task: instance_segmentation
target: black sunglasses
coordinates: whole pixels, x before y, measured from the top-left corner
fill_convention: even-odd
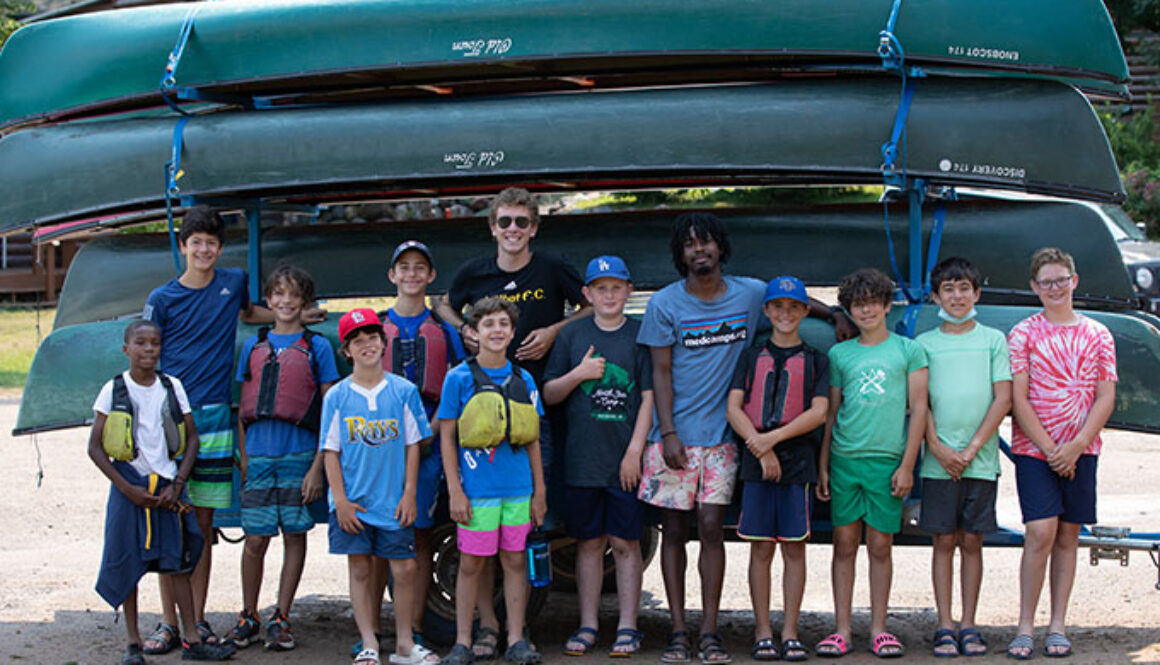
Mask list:
[[[506,216],[497,217],[496,224],[500,229],[506,229],[514,222],[519,229],[525,229],[529,227],[531,223],[530,217],[524,216],[518,216],[516,217]]]

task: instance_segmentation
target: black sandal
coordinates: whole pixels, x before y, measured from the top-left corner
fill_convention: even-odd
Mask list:
[[[730,654],[723,648],[720,636],[716,633],[702,633],[698,641],[698,654],[701,661],[702,665],[725,665],[732,662]]]
[[[181,640],[179,631],[177,626],[169,624],[163,622],[158,624],[153,634],[146,639],[142,652],[148,655],[164,655],[181,646]],[[150,641],[160,645],[153,647],[149,646]]]
[[[691,660],[691,642],[687,631],[677,631],[670,633],[667,645],[662,653],[661,659],[661,663],[678,664],[689,663]]]
[[[205,644],[215,646],[221,643],[221,641],[207,621],[203,620],[196,623],[195,625],[200,641]]]
[[[475,659],[474,655],[470,647],[461,643],[456,643],[451,649],[447,656],[441,660],[440,665],[472,665]]]
[[[760,661],[772,661],[781,659],[781,652],[772,638],[762,638],[755,641],[751,649],[751,656],[753,660]]]
[[[808,660],[809,654],[808,648],[800,640],[791,638],[783,641],[782,648],[782,660],[792,662]]]
[[[121,665],[145,665],[146,662],[141,652],[140,645],[136,643],[128,644],[126,651],[122,654]]]
[[[499,643],[500,635],[498,631],[486,626],[480,626],[476,631],[471,647],[472,652],[475,660],[492,660],[498,657],[499,653]]]

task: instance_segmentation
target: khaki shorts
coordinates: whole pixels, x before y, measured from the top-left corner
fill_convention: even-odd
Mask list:
[[[649,442],[644,451],[642,475],[638,496],[643,502],[662,508],[677,510],[691,510],[699,503],[719,505],[729,505],[732,499],[735,486],[739,462],[738,450],[736,444],[729,442],[707,447],[685,446],[686,469],[678,470],[667,468],[663,458],[663,445],[659,442]]]

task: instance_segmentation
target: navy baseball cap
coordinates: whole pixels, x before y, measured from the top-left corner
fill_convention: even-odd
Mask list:
[[[609,255],[605,255],[594,258],[590,261],[587,267],[585,278],[585,285],[589,284],[597,279],[605,277],[610,277],[620,279],[626,281],[631,281],[630,275],[627,267],[624,261],[618,257]]]
[[[391,269],[399,259],[403,253],[410,250],[414,250],[420,252],[424,256],[431,267],[434,267],[433,257],[429,248],[423,242],[416,240],[408,240],[399,244],[392,253],[390,264]]]
[[[766,288],[763,303],[765,303],[775,299],[784,298],[795,300],[804,304],[809,305],[809,299],[803,282],[799,279],[795,277],[786,275],[777,277],[770,281]]]

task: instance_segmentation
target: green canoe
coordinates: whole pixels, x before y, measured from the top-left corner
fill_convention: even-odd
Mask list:
[[[367,95],[463,93],[658,84],[678,81],[764,78],[771,69],[842,65],[879,66],[879,36],[892,12],[893,0],[725,0],[704,3],[673,0],[404,0],[240,1],[184,3],[96,13],[30,24],[11,36],[0,57],[0,127],[160,104],[159,82],[190,7],[198,10],[177,73],[177,83],[208,93],[271,97],[333,92]],[[1124,96],[1129,74],[1112,22],[1101,0],[1059,0],[1046,7],[1042,0],[903,0],[894,29],[909,62],[937,71],[984,74],[1026,73],[1069,80]]]
[[[887,77],[799,81],[776,84],[583,93],[254,112],[220,113],[194,117],[183,130],[181,196],[263,198],[303,203],[484,194],[518,182],[537,190],[603,189],[789,183],[881,183],[882,144],[889,139],[898,103],[899,84]],[[1124,199],[1117,167],[1099,121],[1085,97],[1065,85],[1043,81],[926,79],[919,83],[908,117],[905,164],[910,175],[941,184],[1003,188],[1112,202]],[[175,120],[141,119],[67,124],[16,132],[0,138],[0,234],[72,219],[164,207],[164,166],[171,154]]]
[[[941,256],[966,256],[979,266],[986,280],[985,299],[1035,303],[1028,289],[1026,266],[1030,254],[1049,240],[1075,255],[1081,276],[1077,300],[1093,307],[1132,307],[1133,291],[1115,242],[1091,203],[965,200],[948,204]],[[388,250],[406,239],[421,239],[433,248],[439,271],[432,290],[444,292],[462,261],[495,250],[482,217],[351,225],[341,224],[265,228],[261,237],[261,273],[267,273],[282,260],[292,261],[312,273],[320,298],[382,295],[394,291],[382,275]],[[798,275],[811,284],[833,284],[856,266],[871,266],[891,272],[881,204],[842,204],[761,209],[714,209],[728,226],[735,249],[729,271],[768,279],[783,273]],[[165,234],[112,234],[87,241],[72,263],[58,303],[55,328],[131,315],[140,311],[150,290],[174,276],[174,265]],[[664,245],[675,211],[628,212],[545,216],[536,241],[537,249],[562,253],[579,267],[592,257],[613,251],[628,258],[637,289],[653,290],[673,280],[675,273]],[[906,207],[891,205],[892,228],[899,266],[908,266]],[[230,235],[222,261],[223,266],[247,267],[245,233]],[[924,239],[929,236],[931,212],[927,209]],[[109,275],[115,275],[116,288],[109,288]]]
[[[47,337],[37,351],[25,387],[13,435],[87,425],[91,421],[93,401],[102,384],[127,366],[121,350],[124,321],[108,321],[71,326],[56,330]],[[1109,427],[1160,433],[1160,402],[1154,389],[1155,377],[1160,375],[1160,337],[1155,326],[1159,320],[1146,321],[1136,316],[1104,312],[1088,312],[1089,316],[1108,326],[1116,339],[1119,376],[1116,405]],[[980,306],[978,321],[1006,332],[1019,321],[1039,310],[1031,307]],[[832,328],[821,322],[809,319],[803,326],[803,338],[818,349],[826,349],[834,342]],[[924,331],[939,324],[934,306],[926,306],[919,319],[918,332]],[[336,343],[337,313],[333,313],[328,321],[314,328]],[[256,331],[253,327],[241,326],[238,331],[236,352],[245,339]],[[898,306],[891,311],[891,326],[899,318],[902,308]],[[349,370],[340,358],[339,368],[345,375]]]

